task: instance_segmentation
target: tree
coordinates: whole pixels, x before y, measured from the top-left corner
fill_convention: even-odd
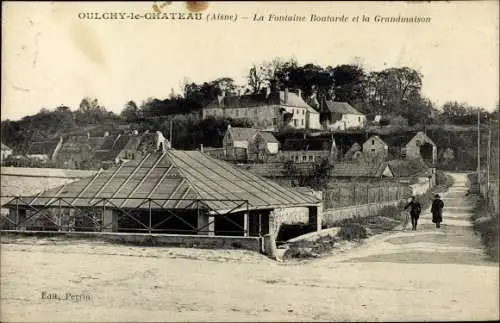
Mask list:
[[[96,98],[91,98],[87,97],[83,98],[79,106],[79,108],[75,113],[75,118],[78,124],[82,125],[97,124],[101,123],[107,119],[113,116],[113,113],[109,112],[102,106],[101,106]]]
[[[290,71],[298,66],[296,59],[292,57],[287,59],[276,57],[270,61],[265,61],[258,65],[253,64],[248,73],[247,78],[251,93],[257,93],[265,87],[270,85],[279,88],[284,86],[284,83],[287,79]]]
[[[442,113],[440,116],[441,121],[445,123],[458,124],[475,124],[477,121],[477,117],[478,111],[480,115],[480,119],[484,121],[488,119],[491,115],[482,108],[478,107],[471,106],[464,102],[460,103],[455,101],[451,101],[445,103],[442,108]]]
[[[333,74],[333,78],[335,83],[335,101],[346,102],[353,104],[359,101],[364,102],[366,98],[366,93],[365,89],[366,77],[365,73],[362,67],[357,65],[339,65],[332,69],[330,69]]]
[[[251,93],[254,94],[258,93],[266,83],[265,75],[264,71],[264,67],[262,66],[257,67],[254,63],[249,71],[247,78]]]
[[[138,121],[139,117],[139,109],[134,101],[129,101],[125,106],[125,108],[121,111],[120,116],[128,123],[130,123]]]
[[[366,82],[366,93],[367,99],[374,114],[385,114],[400,115],[408,119],[414,109],[415,111],[415,106],[423,103],[421,94],[422,80],[422,75],[418,72],[407,67],[401,68],[391,68],[380,71],[372,72],[368,74]]]

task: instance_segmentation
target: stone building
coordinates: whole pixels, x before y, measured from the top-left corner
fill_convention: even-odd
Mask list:
[[[273,91],[269,88],[264,92],[255,94],[236,96],[220,96],[202,109],[202,118],[205,119],[210,116],[231,118],[236,119],[247,119],[251,121],[257,129],[270,131],[278,131],[286,127],[290,127],[296,129],[321,129],[319,113],[310,106],[302,99],[300,90],[294,93],[288,89],[281,91]]]
[[[370,159],[374,158],[385,159],[388,157],[388,151],[389,147],[380,137],[375,135],[371,137],[363,143],[362,148],[363,153],[365,157]]]

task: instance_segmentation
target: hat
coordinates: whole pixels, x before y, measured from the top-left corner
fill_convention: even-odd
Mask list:
[[[440,195],[438,194],[435,195],[436,198],[440,198]]]

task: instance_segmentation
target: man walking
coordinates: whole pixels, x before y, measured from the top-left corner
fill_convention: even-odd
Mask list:
[[[432,218],[432,222],[436,224],[436,228],[440,228],[440,223],[443,221],[442,212],[444,205],[443,201],[440,199],[440,195],[436,194],[431,207]]]
[[[412,196],[410,201],[404,208],[406,211],[409,207],[410,209],[410,213],[412,225],[412,231],[414,231],[417,229],[417,225],[418,221],[421,211],[421,203],[416,200],[415,196]]]

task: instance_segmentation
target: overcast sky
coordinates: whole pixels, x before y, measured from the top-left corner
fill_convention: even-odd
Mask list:
[[[412,3],[364,2],[217,3],[211,2],[203,14],[218,12],[251,17],[237,22],[205,21],[139,20],[83,20],[78,18],[78,12],[133,12],[139,14],[151,12],[153,2],[129,3],[83,3],[25,2],[3,3],[2,18],[2,119],[18,119],[26,115],[35,113],[43,107],[52,109],[62,104],[75,109],[84,96],[94,97],[109,110],[119,112],[127,101],[134,100],[139,104],[148,97],[167,98],[172,88],[179,94],[184,77],[196,82],[208,81],[223,76],[231,77],[242,84],[251,64],[278,57],[295,57],[300,64],[313,63],[325,66],[361,62],[367,71],[390,67],[409,66],[423,73],[423,93],[438,105],[450,100],[464,101],[493,111],[498,101],[499,85],[498,1],[464,1],[449,3]],[[300,15],[344,15],[351,17],[364,14],[368,16],[431,16],[432,22],[428,24],[369,23],[252,22],[253,14]],[[187,12],[184,3],[174,3],[162,9],[166,12]]]

